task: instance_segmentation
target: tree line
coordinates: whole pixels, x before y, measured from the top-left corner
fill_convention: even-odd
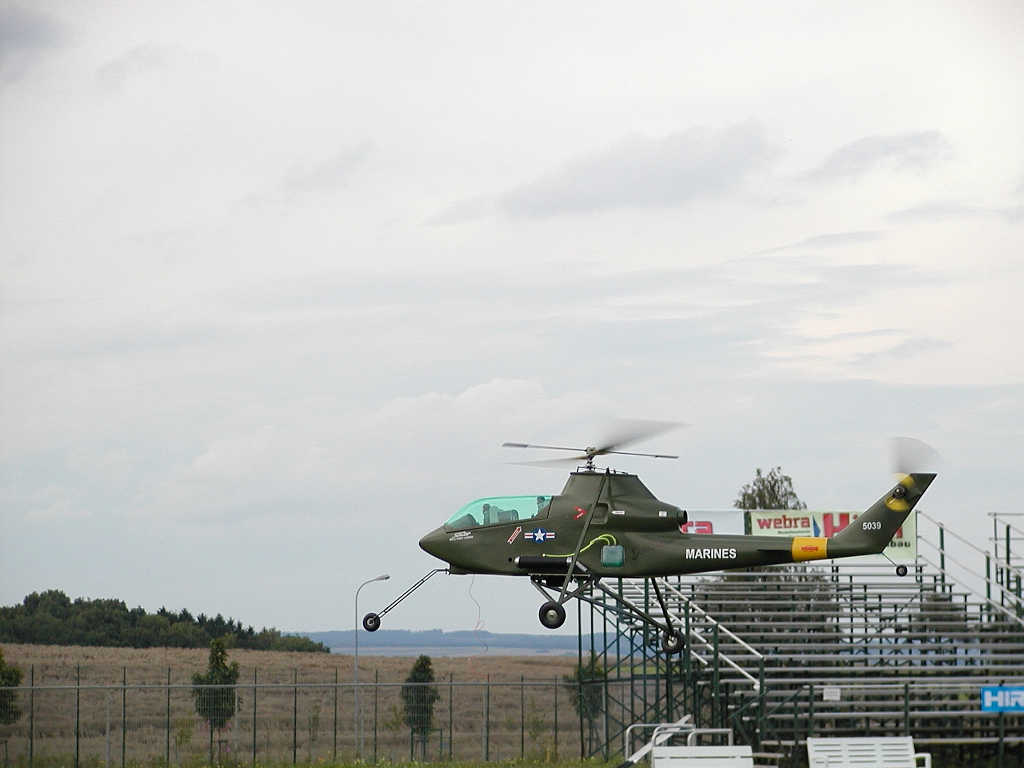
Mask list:
[[[202,613],[194,616],[186,609],[176,612],[162,608],[155,613],[149,613],[141,607],[129,609],[123,600],[77,598],[73,600],[60,590],[47,590],[41,593],[33,592],[17,605],[0,607],[0,642],[147,648],[156,647],[207,648],[214,639],[222,639],[228,647],[260,650],[329,652],[329,647],[308,638],[284,635],[275,628],[255,629],[231,618],[225,619],[220,613],[211,618]]]

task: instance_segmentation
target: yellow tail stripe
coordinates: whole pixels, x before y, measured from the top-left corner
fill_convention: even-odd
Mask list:
[[[827,557],[827,543],[828,539],[823,537],[796,537],[792,540],[791,553],[793,561],[797,562],[809,560],[824,559]]]

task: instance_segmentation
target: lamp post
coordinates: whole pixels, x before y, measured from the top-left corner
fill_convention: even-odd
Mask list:
[[[355,594],[354,629],[354,735],[357,760],[361,755],[361,738],[358,675],[358,653],[359,619],[358,603],[359,593],[364,586],[373,582],[387,580],[391,577],[385,573],[368,580],[359,585]]]

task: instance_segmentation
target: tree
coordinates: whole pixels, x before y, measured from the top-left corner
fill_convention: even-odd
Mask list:
[[[410,673],[400,691],[404,709],[404,721],[410,728],[413,735],[421,744],[425,753],[426,743],[432,726],[433,708],[440,695],[432,684],[435,679],[430,656],[420,655],[412,666]]]
[[[22,680],[22,671],[18,668],[4,662],[2,650],[0,648],[0,724],[7,725],[15,723],[20,718],[21,712],[17,705],[17,690],[10,690],[20,685]]]
[[[764,475],[758,467],[752,483],[745,484],[741,489],[739,496],[734,502],[734,507],[744,510],[765,509],[807,509],[806,504],[800,500],[793,489],[791,477],[782,473],[781,467],[777,466]]]
[[[592,751],[597,719],[603,711],[604,693],[603,683],[606,676],[606,670],[598,664],[595,655],[591,652],[588,664],[577,666],[572,675],[563,676],[563,685],[569,690],[574,709],[579,717],[588,724],[588,752]]]
[[[192,691],[197,714],[210,724],[211,736],[214,729],[222,729],[231,719],[238,708],[236,688],[220,688],[194,687]],[[239,666],[237,662],[228,663],[225,645],[222,639],[216,638],[211,642],[207,674],[193,673],[192,680],[194,686],[233,686],[237,684],[239,673]]]

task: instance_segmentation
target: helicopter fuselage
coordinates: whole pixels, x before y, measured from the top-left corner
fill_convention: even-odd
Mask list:
[[[686,512],[653,496],[636,475],[585,471],[572,473],[562,493],[556,496],[499,497],[470,503],[445,524],[420,539],[421,548],[448,563],[452,572],[510,575],[532,575],[540,573],[566,573],[569,560],[578,551],[577,562],[581,570],[596,577],[649,577],[778,564],[843,556],[842,547],[828,546],[829,539],[818,537],[790,537],[685,533]]]

